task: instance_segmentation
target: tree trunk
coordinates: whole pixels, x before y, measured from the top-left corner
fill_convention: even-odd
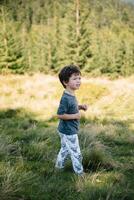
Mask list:
[[[80,32],[80,6],[79,2],[80,4],[79,0],[76,0],[76,32],[77,38],[79,36]]]
[[[6,22],[4,9],[2,6],[1,11],[2,15],[3,29],[4,42],[5,50],[5,56],[7,59],[8,55],[8,47],[7,34],[6,35],[7,31],[6,26]],[[6,62],[6,66],[5,67],[7,72],[8,68],[8,62]]]

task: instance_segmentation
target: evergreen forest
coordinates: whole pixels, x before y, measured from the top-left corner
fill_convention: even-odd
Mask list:
[[[39,72],[48,73],[56,73],[65,65],[72,63],[78,65],[83,72],[96,76],[104,75],[113,77],[126,76],[131,76],[134,72],[134,5],[120,0],[41,0],[1,0],[0,3],[0,74],[17,73],[21,74]]]

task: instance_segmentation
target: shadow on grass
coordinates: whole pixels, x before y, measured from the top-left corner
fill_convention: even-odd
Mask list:
[[[69,161],[64,172],[55,172],[54,167],[56,156],[60,146],[59,138],[56,132],[57,120],[52,118],[47,121],[39,121],[33,113],[30,113],[23,109],[8,109],[0,112],[0,189],[0,200],[16,200],[20,199],[27,200],[48,200],[55,199],[59,200],[78,199],[92,200],[101,199],[132,199],[132,189],[134,185],[132,179],[132,168],[128,165],[128,161],[122,160],[124,153],[128,152],[129,160],[132,155],[132,149],[131,142],[127,141],[125,132],[132,132],[129,128],[129,122],[109,121],[105,120],[100,122],[98,119],[92,121],[90,120],[81,121],[83,127],[80,133],[80,141],[84,158],[83,162],[87,173],[85,178],[77,177],[72,171],[71,163]],[[115,126],[118,133],[115,137],[110,137],[105,130],[100,130],[100,133],[91,139],[90,135],[90,131],[86,125],[91,124],[99,127],[100,123],[106,126],[111,125]],[[113,175],[110,175],[111,177],[107,183],[107,178],[99,182],[96,174],[99,174],[101,180],[107,170],[107,174],[118,173],[122,174],[125,178],[125,182],[117,176],[113,180]],[[112,158],[118,161],[121,166],[127,166],[123,169],[117,168],[113,165],[105,160],[110,156],[105,154],[106,150],[110,153]],[[124,137],[119,134],[123,129]],[[103,145],[110,147],[104,150]],[[115,183],[118,189],[118,192],[114,186]],[[84,128],[87,131],[84,133]],[[127,191],[126,188],[125,183],[127,186]]]
[[[74,182],[72,179],[72,170],[68,168],[64,173],[55,172],[54,166],[57,153],[60,147],[59,138],[56,130],[56,126],[52,120],[45,121],[41,121],[37,120],[35,114],[27,112],[23,109],[8,109],[0,112],[0,200],[6,200],[11,199],[16,200],[20,199],[27,200],[34,200],[41,199],[39,200],[50,199],[68,199],[67,194],[68,188],[74,188]]]

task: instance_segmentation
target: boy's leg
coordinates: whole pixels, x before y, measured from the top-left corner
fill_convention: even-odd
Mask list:
[[[75,172],[75,173],[80,174],[84,173],[83,172],[82,159],[82,155],[81,155],[79,143],[78,136],[79,135],[76,134],[72,135],[66,135],[66,146],[68,149],[70,156],[71,154],[72,165],[73,163],[73,168]]]
[[[56,162],[55,167],[60,169],[64,168],[64,164],[67,156],[68,156],[69,152],[67,147],[66,146],[65,135],[61,133],[59,133],[61,140],[61,148],[58,154]]]

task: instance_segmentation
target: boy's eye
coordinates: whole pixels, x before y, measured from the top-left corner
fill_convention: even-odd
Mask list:
[[[82,79],[78,77],[77,79],[77,77],[72,80],[80,80]]]
[[[72,80],[81,80],[81,77],[79,77],[75,76],[77,77],[72,77]]]

